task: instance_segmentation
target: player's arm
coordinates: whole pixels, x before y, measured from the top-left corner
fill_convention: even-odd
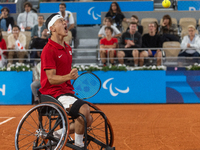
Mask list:
[[[68,29],[69,30],[73,29],[74,28],[74,24],[70,24],[70,25]]]
[[[116,45],[118,44],[114,43],[113,45],[105,45],[105,48],[116,48]]]
[[[78,71],[75,67],[74,69],[72,69],[70,73],[66,75],[60,76],[62,75],[56,75],[56,69],[46,69],[45,71],[48,79],[50,83],[50,84],[55,85],[61,84],[69,80],[78,78]]]

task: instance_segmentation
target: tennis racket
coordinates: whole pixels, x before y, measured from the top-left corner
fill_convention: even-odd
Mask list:
[[[81,74],[77,79],[73,81],[72,86],[73,84],[75,94],[78,98],[83,99],[88,99],[96,95],[99,91],[101,87],[101,80],[93,73],[89,72],[85,72]]]

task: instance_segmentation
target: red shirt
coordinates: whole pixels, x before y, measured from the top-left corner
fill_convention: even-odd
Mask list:
[[[112,39],[108,41],[106,38],[102,38],[100,41],[100,45],[113,45],[115,42],[117,45],[118,41],[117,38],[110,38]]]
[[[72,58],[72,50],[70,46],[68,44],[64,43],[65,45],[65,47],[64,47],[53,41],[49,38],[48,42],[44,48],[43,49],[41,56],[41,80],[40,78],[41,87],[39,91],[43,94],[52,96],[55,98],[61,95],[62,94],[70,93],[74,94],[74,89],[72,85],[71,86],[71,81],[69,80],[61,84],[57,85],[52,85],[50,84],[46,74],[45,69],[56,69],[56,75],[64,75],[69,74],[71,70]]]
[[[4,39],[3,38],[0,42],[0,49],[4,50],[8,50],[7,49],[6,43]],[[7,55],[6,51],[4,51],[3,54],[6,55]],[[1,59],[1,54],[0,56],[0,61]]]

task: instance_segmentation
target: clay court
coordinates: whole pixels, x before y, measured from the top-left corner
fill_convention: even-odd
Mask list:
[[[97,105],[107,116],[112,124],[113,129],[115,138],[114,145],[117,150],[200,150],[200,104],[171,104],[143,105],[133,104],[131,105]],[[0,142],[0,150],[14,150],[14,138],[16,129],[19,122],[22,117],[32,106],[0,106],[0,133],[1,137]]]

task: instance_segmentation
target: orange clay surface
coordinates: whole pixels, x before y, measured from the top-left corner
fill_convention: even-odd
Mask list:
[[[97,105],[108,117],[112,125],[114,132],[115,139],[114,144],[117,150],[200,150],[200,104],[175,104],[139,105],[135,105]],[[14,105],[10,106],[0,106],[0,150],[15,150],[14,144],[15,132],[18,124],[23,115],[34,106],[17,106]],[[2,124],[2,122],[11,117],[16,117],[5,123]]]

